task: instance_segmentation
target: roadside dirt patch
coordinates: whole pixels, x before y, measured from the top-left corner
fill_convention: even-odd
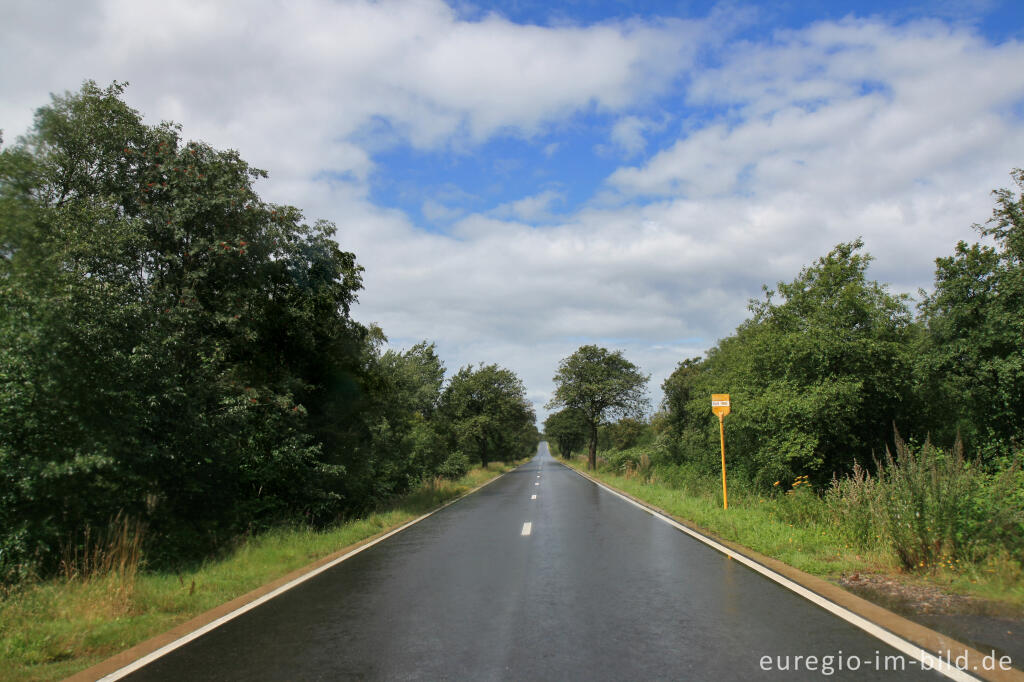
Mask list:
[[[937,586],[913,583],[898,576],[862,573],[842,574],[836,582],[851,592],[925,626],[954,638],[987,654],[991,651],[1011,657],[1016,668],[1024,668],[1024,609],[993,601],[948,592]]]

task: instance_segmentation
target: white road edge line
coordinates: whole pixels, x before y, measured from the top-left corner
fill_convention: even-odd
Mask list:
[[[322,566],[299,577],[217,619],[198,629],[193,631],[145,656],[101,678],[97,682],[111,682],[119,680],[224,624],[337,565],[365,550],[418,523],[471,494],[474,490],[453,500],[430,512],[410,521],[378,538],[367,543]],[[501,478],[502,474],[479,486],[477,490]]]
[[[898,650],[903,653],[915,658],[923,664],[926,660],[932,669],[958,682],[972,682],[980,679],[950,664],[926,650],[896,635],[868,620],[806,588],[761,564],[666,516],[646,507],[600,482],[586,477],[567,466],[572,471],[586,480],[591,481],[608,492],[645,511],[672,526],[760,573]]]
[[[527,536],[531,535],[532,529],[532,522],[524,522],[521,533],[522,536]]]

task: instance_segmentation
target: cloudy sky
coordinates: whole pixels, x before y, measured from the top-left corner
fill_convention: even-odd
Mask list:
[[[128,81],[127,101],[153,123],[168,119],[183,123],[185,137],[239,150],[246,160],[271,172],[260,193],[338,224],[338,240],[367,270],[356,318],[380,324],[396,348],[434,339],[450,371],[468,363],[495,362],[520,374],[542,418],[558,361],[586,342],[620,350],[652,376],[651,397],[658,402],[661,382],[681,359],[701,354],[746,317],[746,303],[765,284],[787,279],[837,243],[861,236],[876,259],[870,275],[903,292],[931,286],[934,263],[992,212],[991,189],[1009,185],[1009,169],[1024,165],[1024,6],[1018,0],[906,2],[715,2],[382,0],[67,1],[4,0],[0,34],[0,126],[8,143],[28,128],[34,109],[86,79]]]

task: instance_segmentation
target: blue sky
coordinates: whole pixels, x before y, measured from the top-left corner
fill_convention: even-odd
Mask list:
[[[564,129],[528,137],[510,134],[497,136],[467,150],[419,150],[400,144],[382,150],[374,157],[377,167],[370,181],[373,202],[405,210],[422,229],[444,232],[453,220],[471,211],[490,211],[516,199],[549,191],[559,195],[549,206],[553,217],[539,222],[550,223],[559,215],[570,214],[593,197],[605,178],[618,167],[619,158],[596,150],[612,125],[610,116],[591,113],[567,124]],[[439,212],[424,215],[423,208],[429,202]],[[451,209],[449,215],[441,208]]]
[[[36,2],[7,2],[0,38],[0,127],[8,141],[25,130],[50,93],[77,89],[84,79],[129,81],[127,99],[153,123],[166,119],[182,122],[185,136],[232,149],[271,175],[260,188],[264,196],[336,223],[339,241],[366,268],[365,288],[353,313],[362,322],[380,324],[395,348],[433,339],[451,372],[469,363],[496,362],[521,374],[541,417],[558,361],[586,342],[617,348],[652,375],[651,395],[657,405],[661,382],[680,360],[697,355],[734,330],[763,285],[789,279],[837,243],[862,237],[875,260],[869,275],[911,294],[932,284],[935,258],[949,254],[992,209],[990,190],[1010,184],[1009,171],[1024,164],[1024,4],[1017,2],[504,2],[445,2],[441,0],[225,0]]]
[[[470,212],[489,212],[525,196],[553,193],[547,212],[536,224],[552,224],[578,210],[597,195],[603,182],[624,160],[606,141],[622,111],[608,112],[590,106],[542,131],[501,131],[485,141],[464,148],[454,144],[425,150],[408,146],[386,119],[373,120],[361,134],[374,153],[376,168],[370,180],[371,199],[377,204],[403,210],[422,230],[445,233],[450,224]],[[703,2],[515,2],[454,3],[461,18],[476,22],[494,13],[518,24],[544,26],[585,25],[650,17],[694,18],[716,13],[736,15],[729,41],[770,42],[778,32],[851,17],[876,18],[896,26],[923,20],[935,20],[972,28],[994,43],[1020,39],[1024,30],[1024,4],[1012,2],[862,2],[858,3],[814,2],[777,2],[756,4]],[[728,107],[687,103],[684,78],[673,87],[632,109],[637,115],[655,115],[656,124],[644,132],[644,146],[625,155],[628,162],[638,165],[690,129],[729,115]],[[698,58],[707,64],[721,63],[719,49],[706,49]],[[865,81],[862,91],[867,92],[878,85]]]

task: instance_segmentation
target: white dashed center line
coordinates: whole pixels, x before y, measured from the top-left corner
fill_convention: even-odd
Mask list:
[[[531,535],[532,527],[532,522],[524,522],[521,533],[522,536],[527,536]]]

